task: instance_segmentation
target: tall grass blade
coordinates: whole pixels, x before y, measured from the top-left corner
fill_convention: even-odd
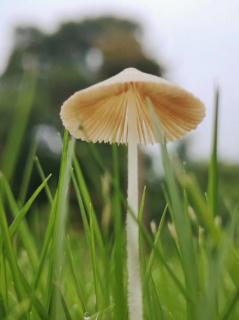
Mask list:
[[[70,245],[70,241],[68,241],[67,244],[67,254],[69,263],[70,271],[71,274],[74,282],[76,291],[79,299],[80,305],[81,315],[83,318],[83,315],[86,311],[86,294],[84,288],[84,286],[81,279],[81,273],[79,278],[78,276],[77,278],[77,274],[74,262],[74,258]]]
[[[38,286],[40,279],[40,278],[43,273],[43,267],[47,257],[47,253],[52,242],[53,234],[54,230],[54,226],[56,213],[56,203],[57,195],[56,193],[54,200],[53,198],[53,203],[51,209],[50,215],[47,226],[44,239],[42,248],[39,260],[39,263],[35,273],[35,276],[33,282],[33,287],[35,290]]]
[[[1,200],[0,202],[0,225],[3,242],[4,248],[5,248],[4,253],[5,253],[8,260],[11,271],[12,276],[18,299],[19,303],[20,302],[26,297],[24,288],[22,284],[18,265],[17,262],[17,258],[15,253],[13,247],[9,231],[6,216],[6,214]]]
[[[233,319],[235,318],[231,318],[232,313],[237,305],[239,298],[239,289],[237,289],[233,295],[229,300],[228,303],[225,308],[220,318],[220,320],[224,320]]]
[[[83,174],[79,163],[75,155],[74,154],[73,161],[75,173],[75,174],[77,181],[84,205],[88,214],[92,211],[93,216],[92,217],[94,220],[95,229],[94,231],[96,234],[96,240],[101,252],[104,252],[104,243],[102,235],[97,221],[95,212],[92,203],[89,191]]]
[[[215,104],[214,115],[213,136],[211,154],[211,158],[210,160],[208,176],[209,176],[208,187],[208,204],[211,214],[214,215],[218,214],[218,129],[219,113],[219,109],[220,93],[219,88],[216,88],[215,93]]]
[[[46,186],[48,181],[51,177],[51,173],[40,185],[35,191],[23,207],[15,217],[9,229],[11,237],[15,234],[23,220],[25,216],[30,209],[36,199],[41,192],[45,187]]]
[[[21,185],[20,192],[18,199],[18,201],[21,205],[22,204],[25,202],[27,194],[31,176],[32,171],[33,167],[33,161],[35,153],[36,153],[37,145],[36,141],[34,141],[31,146],[29,151],[25,166],[24,170],[23,177]]]
[[[158,229],[155,236],[154,240],[154,244],[149,256],[148,262],[146,268],[144,282],[144,286],[147,285],[147,284],[153,263],[155,259],[155,247],[157,247],[159,245],[160,237],[164,223],[166,214],[167,212],[168,206],[166,203],[166,205],[163,212]]]
[[[71,170],[72,160],[74,145],[74,139],[69,140],[68,134],[65,131],[64,138],[63,149],[61,165],[59,177],[57,197],[56,204],[56,213],[53,243],[53,267],[52,265],[53,273],[52,278],[53,288],[53,292],[51,310],[51,320],[57,320],[62,319],[62,304],[59,289],[62,285],[63,269],[64,263],[65,241],[65,230],[66,226],[67,212],[68,192],[71,174]]]
[[[36,156],[34,159],[37,169],[42,180],[43,182],[46,178],[46,176],[40,162],[38,157]],[[53,198],[52,193],[48,184],[46,184],[46,188],[45,189],[47,198],[48,198],[50,204],[52,205],[53,203]]]
[[[112,148],[113,170],[113,213],[112,211],[113,219],[114,241],[114,249],[113,256],[114,264],[113,291],[113,299],[115,306],[115,319],[120,320],[122,316],[125,320],[127,317],[127,303],[126,296],[124,288],[124,274],[125,264],[124,266],[125,257],[124,234],[122,220],[122,210],[120,196],[120,165],[118,155],[118,151],[117,146],[113,145]]]

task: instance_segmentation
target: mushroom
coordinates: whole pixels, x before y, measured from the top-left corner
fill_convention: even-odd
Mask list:
[[[138,144],[144,145],[158,143],[159,139],[154,131],[153,125],[148,106],[148,100],[153,107],[155,116],[159,118],[162,131],[167,141],[180,139],[188,132],[196,127],[202,120],[205,114],[203,103],[190,93],[175,85],[159,77],[145,73],[133,68],[127,68],[118,74],[106,80],[75,93],[62,105],[60,114],[63,124],[73,137],[87,141],[124,144],[128,144],[128,206],[137,217],[138,211]],[[127,249],[128,291],[129,319],[139,320],[143,319],[142,294],[139,265],[139,254],[138,227],[128,210],[126,223]]]

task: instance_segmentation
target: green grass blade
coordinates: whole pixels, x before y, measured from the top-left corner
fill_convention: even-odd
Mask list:
[[[5,305],[4,300],[1,294],[0,296],[0,319],[5,319],[6,315],[7,315],[7,311],[6,311],[7,309]]]
[[[65,316],[65,319],[68,320],[72,320],[72,318],[70,314],[70,312],[68,308],[67,304],[62,293],[60,293],[61,295],[61,301],[63,308]]]
[[[40,319],[47,320],[48,318],[47,312],[45,308],[43,306],[41,302],[36,295],[35,291],[31,288],[26,279],[22,271],[20,269],[19,272],[19,276],[20,274],[22,284],[26,293],[27,299],[29,299],[29,303],[27,312],[25,313],[28,314],[32,304],[32,306],[33,306],[40,317]]]
[[[82,172],[79,162],[77,160],[76,156],[74,156],[73,159],[75,174],[79,188],[82,198],[87,213],[92,212],[92,217],[94,220],[95,230],[96,236],[96,240],[101,252],[103,253],[104,251],[104,243],[103,239],[98,223],[94,209],[92,205],[92,203],[89,191]]]
[[[89,146],[90,152],[92,156],[95,160],[98,166],[101,171],[101,172],[105,172],[106,170],[105,165],[104,167],[104,162],[99,152],[97,152],[95,145],[96,144],[90,143]]]
[[[76,269],[74,263],[74,257],[71,248],[69,240],[67,243],[67,254],[71,273],[75,286],[76,291],[80,302],[80,308],[82,313],[82,317],[86,310],[86,296],[83,283],[82,282],[81,277],[77,277]],[[79,270],[78,271],[79,273]]]
[[[86,238],[89,246],[90,236],[90,229],[88,220],[86,211],[79,188],[74,172],[72,174],[72,178],[73,184],[77,199],[80,210],[81,215],[84,229]]]
[[[36,153],[37,145],[36,141],[34,141],[31,146],[29,151],[25,166],[24,172],[19,195],[18,199],[18,203],[21,204],[22,204],[25,202],[28,190],[30,180],[33,167],[33,161],[35,153]]]
[[[97,238],[96,237],[97,234],[95,230],[96,226],[95,224],[96,218],[95,220],[93,209],[90,204],[87,210],[90,210],[87,215],[86,211],[78,185],[74,173],[73,176],[73,183],[75,190],[80,209],[84,228],[87,241],[90,253],[90,255],[93,277],[93,281],[96,300],[96,308],[101,306],[102,304],[103,306],[102,300],[103,294],[104,296],[102,280],[101,279],[97,261],[96,250],[95,243]],[[101,255],[102,259],[104,258],[106,252],[102,252],[102,248],[101,247],[100,252],[104,255]]]
[[[11,271],[12,277],[14,281],[14,284],[19,302],[25,299],[25,293],[24,288],[21,281],[18,264],[17,263],[17,259],[13,248],[7,222],[6,215],[4,208],[2,204],[2,201],[0,201],[0,225],[3,242],[4,248],[5,248],[4,252],[6,252],[6,256],[8,260]]]
[[[15,217],[9,229],[11,237],[13,237],[13,236],[19,227],[19,226],[22,222],[22,221],[30,209],[36,199],[41,192],[45,187],[46,186],[48,181],[51,177],[51,173],[40,185],[35,191],[23,207]]]
[[[145,272],[146,260],[145,255],[144,240],[142,234],[141,236],[141,232],[139,232],[139,243],[140,261],[140,266],[141,280],[142,282],[143,275]],[[138,215],[138,220],[140,224],[143,224],[144,206],[145,204],[146,191],[146,187],[144,187],[140,203]]]
[[[90,227],[90,252],[92,264],[93,274],[93,279],[95,291],[96,303],[96,310],[97,310],[101,309],[102,305],[102,297],[103,293],[101,280],[100,277],[98,265],[97,260],[95,242],[95,231],[94,233],[95,228],[92,211],[91,209],[89,213]]]
[[[33,287],[36,289],[38,286],[43,269],[44,264],[46,260],[48,250],[52,241],[53,234],[54,228],[55,219],[56,211],[56,203],[57,193],[54,199],[53,198],[53,203],[51,209],[50,216],[48,222],[43,244],[40,256],[39,261],[38,267],[36,271],[33,283]]]
[[[38,157],[36,156],[34,159],[37,169],[42,180],[43,182],[46,178],[46,176],[40,162]],[[48,184],[46,184],[46,189],[45,187],[46,194],[50,204],[52,205],[53,201],[53,198],[52,193],[50,189]]]
[[[166,214],[167,212],[168,206],[166,203],[166,205],[163,212],[158,229],[155,236],[154,243],[153,247],[149,256],[148,262],[146,268],[144,282],[144,286],[147,284],[149,276],[150,275],[152,266],[155,259],[155,246],[156,248],[159,244],[160,237],[162,229],[164,224]]]
[[[181,182],[187,193],[189,200],[195,209],[197,216],[202,227],[203,227],[215,237],[215,239],[219,236],[218,231],[215,227],[214,221],[212,216],[209,211],[207,204],[204,197],[194,176],[192,175],[186,174],[188,175],[180,176]]]
[[[60,287],[62,282],[64,260],[65,238],[65,231],[67,214],[67,210],[68,192],[71,174],[72,159],[73,155],[74,145],[74,139],[69,140],[68,134],[65,131],[64,138],[63,149],[61,165],[58,186],[57,198],[56,203],[56,215],[54,235],[53,242],[53,273],[52,277],[53,291],[51,311],[51,320],[57,320],[61,319],[62,315],[62,305],[58,287]]]
[[[208,176],[209,176],[208,187],[208,204],[211,214],[214,215],[218,214],[218,154],[217,156],[218,150],[218,126],[219,114],[219,110],[220,92],[218,87],[215,91],[215,107],[214,118],[213,133],[213,137],[211,153],[211,158],[210,160]]]
[[[52,239],[54,230],[54,226],[56,211],[56,203],[57,193],[53,199],[53,203],[51,209],[50,216],[48,222],[43,244],[40,256],[38,265],[36,269],[35,275],[31,285],[34,291],[35,290],[36,291],[39,285],[40,279],[44,277],[45,275],[43,268],[45,263],[46,263],[47,255],[48,251],[50,251],[50,246],[52,242]],[[52,295],[53,290],[53,286],[51,281],[48,281],[49,285],[46,296],[46,303],[47,309],[48,309]],[[48,268],[48,274],[49,280],[52,280],[52,261],[51,259]],[[31,310],[33,301],[32,300],[30,305],[29,310]]]
[[[120,320],[127,317],[127,307],[126,294],[124,288],[124,260],[125,254],[124,233],[122,225],[122,211],[120,195],[120,166],[118,156],[118,151],[117,146],[113,145],[112,148],[113,170],[113,206],[112,211],[113,221],[114,243],[113,259],[114,263],[114,272],[112,292],[113,294],[113,299],[115,307],[115,319]]]
[[[25,316],[29,305],[29,301],[27,299],[19,303],[15,304],[8,313],[5,318],[2,319],[6,320],[17,320],[26,319]]]
[[[151,313],[150,319],[154,319],[157,320],[159,317],[163,320],[164,317],[163,314],[162,306],[160,300],[159,293],[159,289],[154,280],[153,276],[151,276],[151,284],[150,288],[152,293],[152,309],[153,309]]]
[[[4,309],[7,310],[8,308],[9,301],[8,292],[8,285],[9,287],[8,281],[6,264],[7,262],[3,254],[2,250],[1,249],[0,260],[0,295],[1,297],[2,313]],[[0,318],[1,320],[1,316]]]
[[[234,309],[237,305],[239,298],[239,289],[237,289],[233,295],[229,300],[221,315],[220,320],[226,320],[231,319],[230,317]]]

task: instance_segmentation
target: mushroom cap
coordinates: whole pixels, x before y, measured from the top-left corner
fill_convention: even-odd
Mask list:
[[[154,108],[155,115],[159,118],[161,129],[168,141],[180,139],[188,132],[196,128],[205,116],[205,109],[203,103],[192,94],[160,77],[145,73],[133,68],[127,68],[118,74],[106,80],[75,93],[68,99],[62,105],[60,114],[63,124],[73,137],[92,142],[119,143],[127,143],[132,136],[133,132],[135,142],[141,144],[151,144],[159,142],[148,107],[147,99],[150,99]],[[129,129],[134,126],[134,130]]]

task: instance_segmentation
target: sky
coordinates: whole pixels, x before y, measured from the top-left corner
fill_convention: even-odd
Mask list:
[[[21,24],[35,25],[42,29],[50,32],[54,31],[62,21],[83,19],[83,18],[109,14],[132,19],[142,24],[144,31],[143,41],[144,49],[157,60],[165,65],[167,69],[167,78],[177,83],[193,93],[203,101],[207,110],[207,116],[197,130],[188,136],[192,158],[198,159],[207,159],[210,153],[213,110],[214,88],[219,85],[221,94],[220,105],[219,138],[219,157],[223,160],[229,162],[239,162],[239,145],[237,141],[239,137],[239,83],[238,79],[239,71],[239,0],[233,0],[114,0],[47,0],[0,0],[0,73],[4,69],[12,44],[14,26]]]

